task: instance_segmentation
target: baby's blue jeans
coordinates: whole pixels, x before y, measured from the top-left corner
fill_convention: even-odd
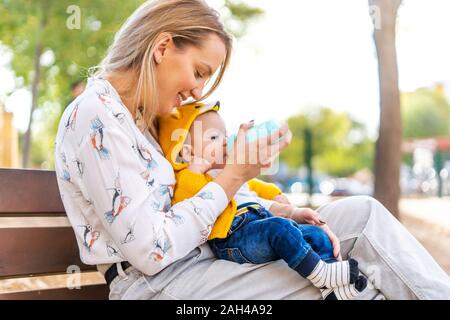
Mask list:
[[[246,263],[260,264],[275,260],[282,259],[293,269],[305,277],[310,274],[319,261],[331,262],[336,261],[333,255],[333,248],[329,237],[320,227],[307,224],[299,224],[290,219],[275,216],[257,203],[250,202],[239,205],[237,209],[248,207],[248,211],[236,216],[233,221],[227,237],[223,239],[217,238],[209,241],[210,248],[218,258],[233,261],[241,264]],[[249,207],[251,205],[259,208]]]

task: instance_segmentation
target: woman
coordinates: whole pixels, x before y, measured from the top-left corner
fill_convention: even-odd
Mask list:
[[[133,13],[118,33],[96,76],[90,79],[86,90],[66,109],[59,126],[55,152],[58,181],[64,206],[77,238],[82,261],[87,264],[96,264],[110,285],[110,299],[319,299],[320,292],[281,261],[259,265],[239,264],[215,259],[205,241],[211,226],[244,181],[254,178],[290,143],[291,134],[285,125],[266,142],[280,141],[270,148],[265,144],[246,145],[243,164],[237,164],[234,150],[222,173],[201,190],[207,197],[197,196],[171,206],[174,177],[173,169],[162,155],[157,140],[156,117],[167,113],[187,99],[202,100],[217,87],[227,66],[231,52],[231,40],[219,22],[217,13],[200,0],[160,0],[145,3]],[[449,279],[425,250],[392,216],[381,204],[369,197],[354,197],[332,203],[310,213],[327,222],[329,227],[325,227],[333,243],[336,256],[353,257],[359,261],[361,271],[368,276],[373,286],[363,292],[362,298],[426,299],[450,297]],[[218,75],[209,92],[202,96],[202,88],[217,70]],[[248,149],[258,150],[258,164],[250,164]],[[238,135],[241,140],[250,123],[242,125]]]

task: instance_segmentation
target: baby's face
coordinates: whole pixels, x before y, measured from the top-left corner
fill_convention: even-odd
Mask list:
[[[197,117],[189,131],[191,144],[192,156],[204,159],[214,164],[213,168],[223,168],[226,161],[226,153],[227,135],[224,121],[218,113],[214,111],[210,111]]]

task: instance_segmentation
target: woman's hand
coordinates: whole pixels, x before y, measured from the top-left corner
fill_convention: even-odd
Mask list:
[[[246,140],[247,131],[253,126],[253,122],[241,125],[237,135],[236,141],[231,152],[228,156],[226,165],[224,169],[237,176],[242,177],[244,181],[247,181],[254,178],[260,174],[262,169],[269,168],[272,164],[272,163],[282,150],[284,150],[290,143],[292,138],[292,134],[288,128],[287,124],[283,124],[280,129],[274,132],[270,135],[266,137],[262,137],[252,142],[248,143]],[[277,142],[273,143],[280,138],[282,138]]]
[[[321,227],[328,236],[329,237],[333,247],[333,254],[336,259],[340,261],[342,261],[342,257],[340,251],[340,242],[337,236],[334,234],[326,223],[324,223],[318,227]]]
[[[283,150],[290,144],[292,138],[292,134],[288,128],[287,124],[283,124],[280,129],[274,132],[270,135],[266,137],[262,137],[252,142],[246,142],[246,132],[253,126],[252,122],[246,124],[242,124],[238,132],[236,141],[230,154],[228,154],[226,164],[222,172],[218,175],[214,181],[223,187],[223,188],[230,200],[237,191],[245,182],[258,176],[263,169],[270,167],[277,156]]]
[[[340,242],[336,235],[334,234],[326,223],[319,218],[319,213],[309,208],[295,208],[292,212],[291,218],[298,223],[305,223],[318,226],[323,229],[330,239],[333,247],[333,254],[337,260],[342,260],[342,257],[340,253]]]
[[[292,219],[298,223],[302,224],[321,225],[324,221],[320,220],[318,212],[315,211],[309,208],[304,208],[294,207],[291,214],[291,219]]]

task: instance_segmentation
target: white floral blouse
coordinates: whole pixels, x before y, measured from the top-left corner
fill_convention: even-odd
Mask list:
[[[174,173],[170,164],[159,151],[157,143],[152,144],[150,134],[144,134],[135,123],[131,114],[121,101],[119,95],[107,80],[100,78],[89,78],[87,89],[67,107],[60,121],[55,146],[55,168],[62,200],[68,217],[76,235],[82,262],[88,264],[110,264],[126,260],[143,273],[150,275],[156,274],[166,266],[188,254],[193,249],[206,241],[212,225],[228,203],[227,197],[222,187],[213,182],[209,183],[194,197],[171,206],[171,198],[175,181]]]

